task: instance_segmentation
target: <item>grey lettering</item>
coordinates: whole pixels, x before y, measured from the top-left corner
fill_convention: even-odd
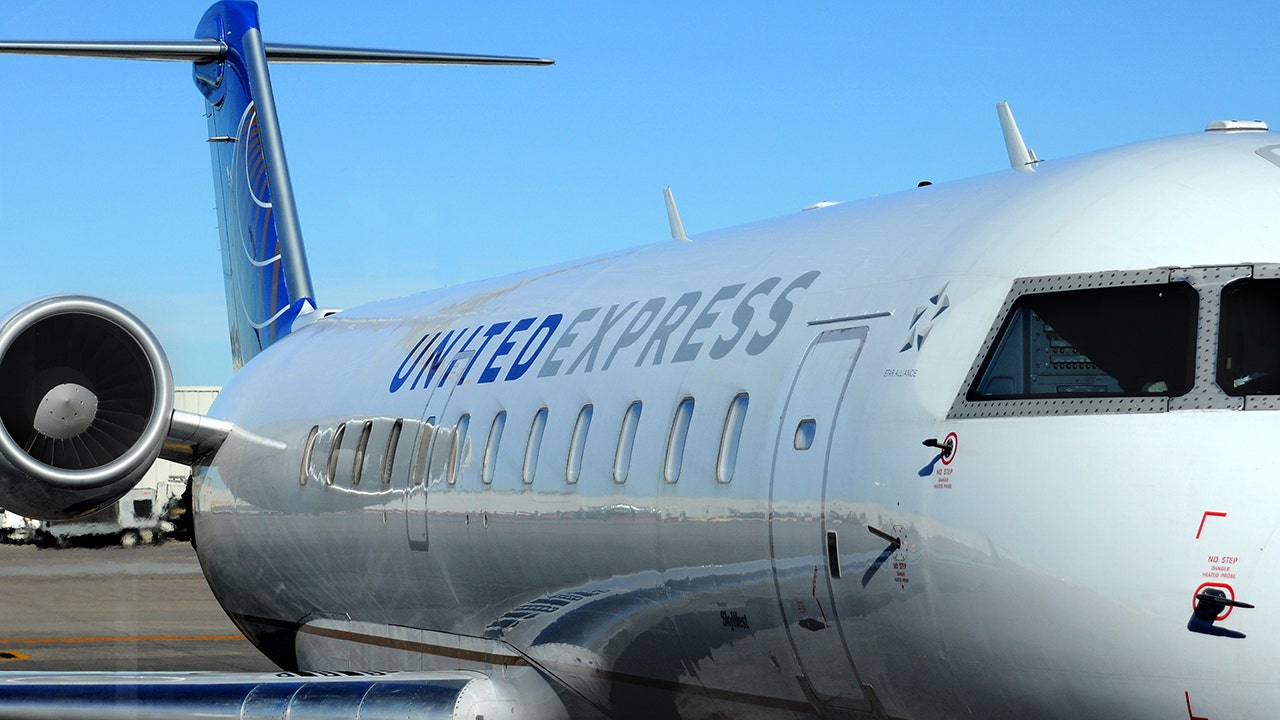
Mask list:
[[[642,336],[666,303],[666,297],[656,297],[648,300],[629,324],[627,328],[621,335],[602,366],[602,371],[608,369],[619,350],[633,344]]]
[[[569,367],[565,374],[572,374],[585,357],[587,361],[585,372],[591,372],[602,342],[606,334],[638,301],[632,301],[621,312],[617,312],[619,305],[616,304],[610,308],[593,338]]]
[[[697,331],[706,329],[712,326],[720,315],[718,311],[711,311],[716,304],[735,297],[746,284],[738,283],[721,288],[706,305],[691,326],[673,357],[671,362],[685,362],[695,360],[702,347],[702,342],[690,342]]]
[[[713,345],[708,355],[713,359],[720,359],[729,353],[740,340],[749,327],[754,315],[754,310],[750,304],[753,298],[760,295],[767,295],[781,281],[781,277],[772,277],[762,282],[744,296],[732,315],[732,321],[737,330],[733,335],[727,338],[721,336]]]
[[[579,324],[590,320],[598,313],[601,307],[587,309],[580,312],[567,328],[566,331],[553,347],[538,374],[539,377],[547,377],[556,375],[559,371],[563,361],[555,359],[556,354],[560,351],[568,348],[579,335],[574,329]]]
[[[701,291],[692,291],[684,294],[676,301],[656,328],[645,345],[635,363],[636,368],[640,366],[648,355],[650,348],[656,348],[652,364],[656,365],[662,362],[667,342],[672,333],[690,314],[702,296]]]
[[[819,271],[814,270],[803,274],[786,287],[775,301],[769,312],[769,316],[775,323],[774,328],[767,334],[756,333],[746,346],[746,352],[750,355],[757,355],[769,347],[776,338],[789,318],[794,306],[787,298],[790,293],[801,288],[806,289],[810,287],[816,278],[820,275]]]

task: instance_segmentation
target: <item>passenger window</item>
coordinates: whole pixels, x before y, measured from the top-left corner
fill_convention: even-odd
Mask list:
[[[455,426],[453,443],[454,447],[450,457],[450,462],[447,473],[449,485],[454,485],[462,471],[467,448],[466,444],[468,438],[470,415],[464,413],[459,418]]]
[[[664,479],[669,485],[678,482],[682,468],[684,452],[687,440],[689,428],[694,407],[694,399],[690,397],[684,397],[678,406],[670,430],[664,467]]]
[[[373,428],[373,423],[371,420],[365,422],[362,427],[361,433],[356,450],[352,470],[352,486],[358,486],[360,482],[369,439]]]
[[[1280,280],[1240,280],[1226,286],[1222,294],[1217,381],[1220,387],[1229,395],[1239,396],[1280,394],[1280,314]]]
[[[313,426],[310,431],[305,442],[304,450],[299,479],[299,485],[305,485],[312,460],[314,449],[319,432],[319,426]]]
[[[642,409],[641,401],[635,401],[628,408],[624,415],[620,431],[615,457],[613,476],[615,483],[621,484],[626,482],[629,472],[635,438]]]
[[[742,430],[749,402],[749,397],[747,393],[741,393],[733,398],[726,414],[718,456],[716,471],[716,480],[721,483],[728,483],[732,480],[736,467],[736,462],[740,444]]]
[[[418,444],[415,451],[411,474],[412,486],[423,485],[427,473],[429,456],[434,442],[436,416],[430,416],[424,422],[418,434]]]
[[[807,450],[812,447],[816,434],[816,420],[812,418],[805,418],[798,423],[794,438],[793,445],[794,449],[801,451]]]
[[[1017,299],[993,348],[967,395],[968,401],[1038,398],[1145,396],[1179,396],[1191,390],[1193,380],[1198,294],[1188,283],[1175,283],[1088,289],[1025,295]]]
[[[492,484],[499,448],[507,415],[506,411],[499,411],[493,421],[487,439],[481,469],[481,481],[486,485]]]
[[[326,469],[325,484],[332,485],[337,472],[339,456],[342,442],[345,432],[345,423],[337,428],[330,450]]]
[[[576,484],[580,476],[585,445],[593,414],[593,406],[589,404],[582,408],[575,423],[570,443],[570,448],[566,466],[566,482],[570,484]]]
[[[536,470],[547,419],[548,409],[544,406],[536,414],[531,426],[527,443],[522,473],[522,479],[525,484],[532,484],[535,478]]]
[[[403,430],[404,419],[400,418],[395,421],[390,433],[382,470],[381,481],[384,484],[389,484],[392,478],[394,467],[394,460],[401,434]]]
[[[436,486],[449,480],[448,472],[455,449],[456,434],[454,428],[437,424],[434,428],[427,467],[426,480],[429,486]]]

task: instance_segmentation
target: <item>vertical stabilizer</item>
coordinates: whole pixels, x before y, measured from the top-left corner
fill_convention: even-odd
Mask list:
[[[213,5],[198,24],[196,38],[218,40],[227,48],[220,59],[194,65],[194,79],[206,100],[233,363],[237,369],[287,333],[297,316],[316,307],[279,129],[255,3],[229,0]]]

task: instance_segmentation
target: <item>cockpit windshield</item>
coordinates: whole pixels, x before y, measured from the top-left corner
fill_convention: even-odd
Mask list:
[[[1219,385],[1228,395],[1239,396],[1280,394],[1280,280],[1259,280],[1247,279],[1232,283],[1224,289],[1222,297],[1217,381]]]
[[[1198,294],[1188,283],[1177,283],[1099,288],[1022,295],[1015,303],[1002,329],[994,350],[990,353],[967,396],[968,401],[1047,398],[1153,396],[1177,396],[1187,393],[1193,385]],[[1280,314],[1280,293],[1274,306]]]

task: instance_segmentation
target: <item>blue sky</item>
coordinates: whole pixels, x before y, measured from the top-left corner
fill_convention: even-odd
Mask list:
[[[343,3],[268,0],[259,4],[265,38],[285,42],[546,56],[558,61],[553,68],[276,66],[272,75],[314,281],[322,306],[342,307],[666,239],[669,234],[660,190],[672,185],[689,234],[798,211],[815,201],[857,199],[1008,168],[994,105],[1009,100],[1027,141],[1045,161],[1163,135],[1198,132],[1214,118],[1258,118],[1280,124],[1280,59],[1270,27],[1272,4],[1098,3],[831,3],[723,2],[429,3],[395,0]],[[123,304],[150,325],[167,349],[179,384],[223,384],[231,374],[202,102],[185,64],[0,56],[0,307],[59,292],[91,293]],[[208,3],[179,0],[116,2],[8,0],[0,7],[0,38],[164,39],[189,37]]]

